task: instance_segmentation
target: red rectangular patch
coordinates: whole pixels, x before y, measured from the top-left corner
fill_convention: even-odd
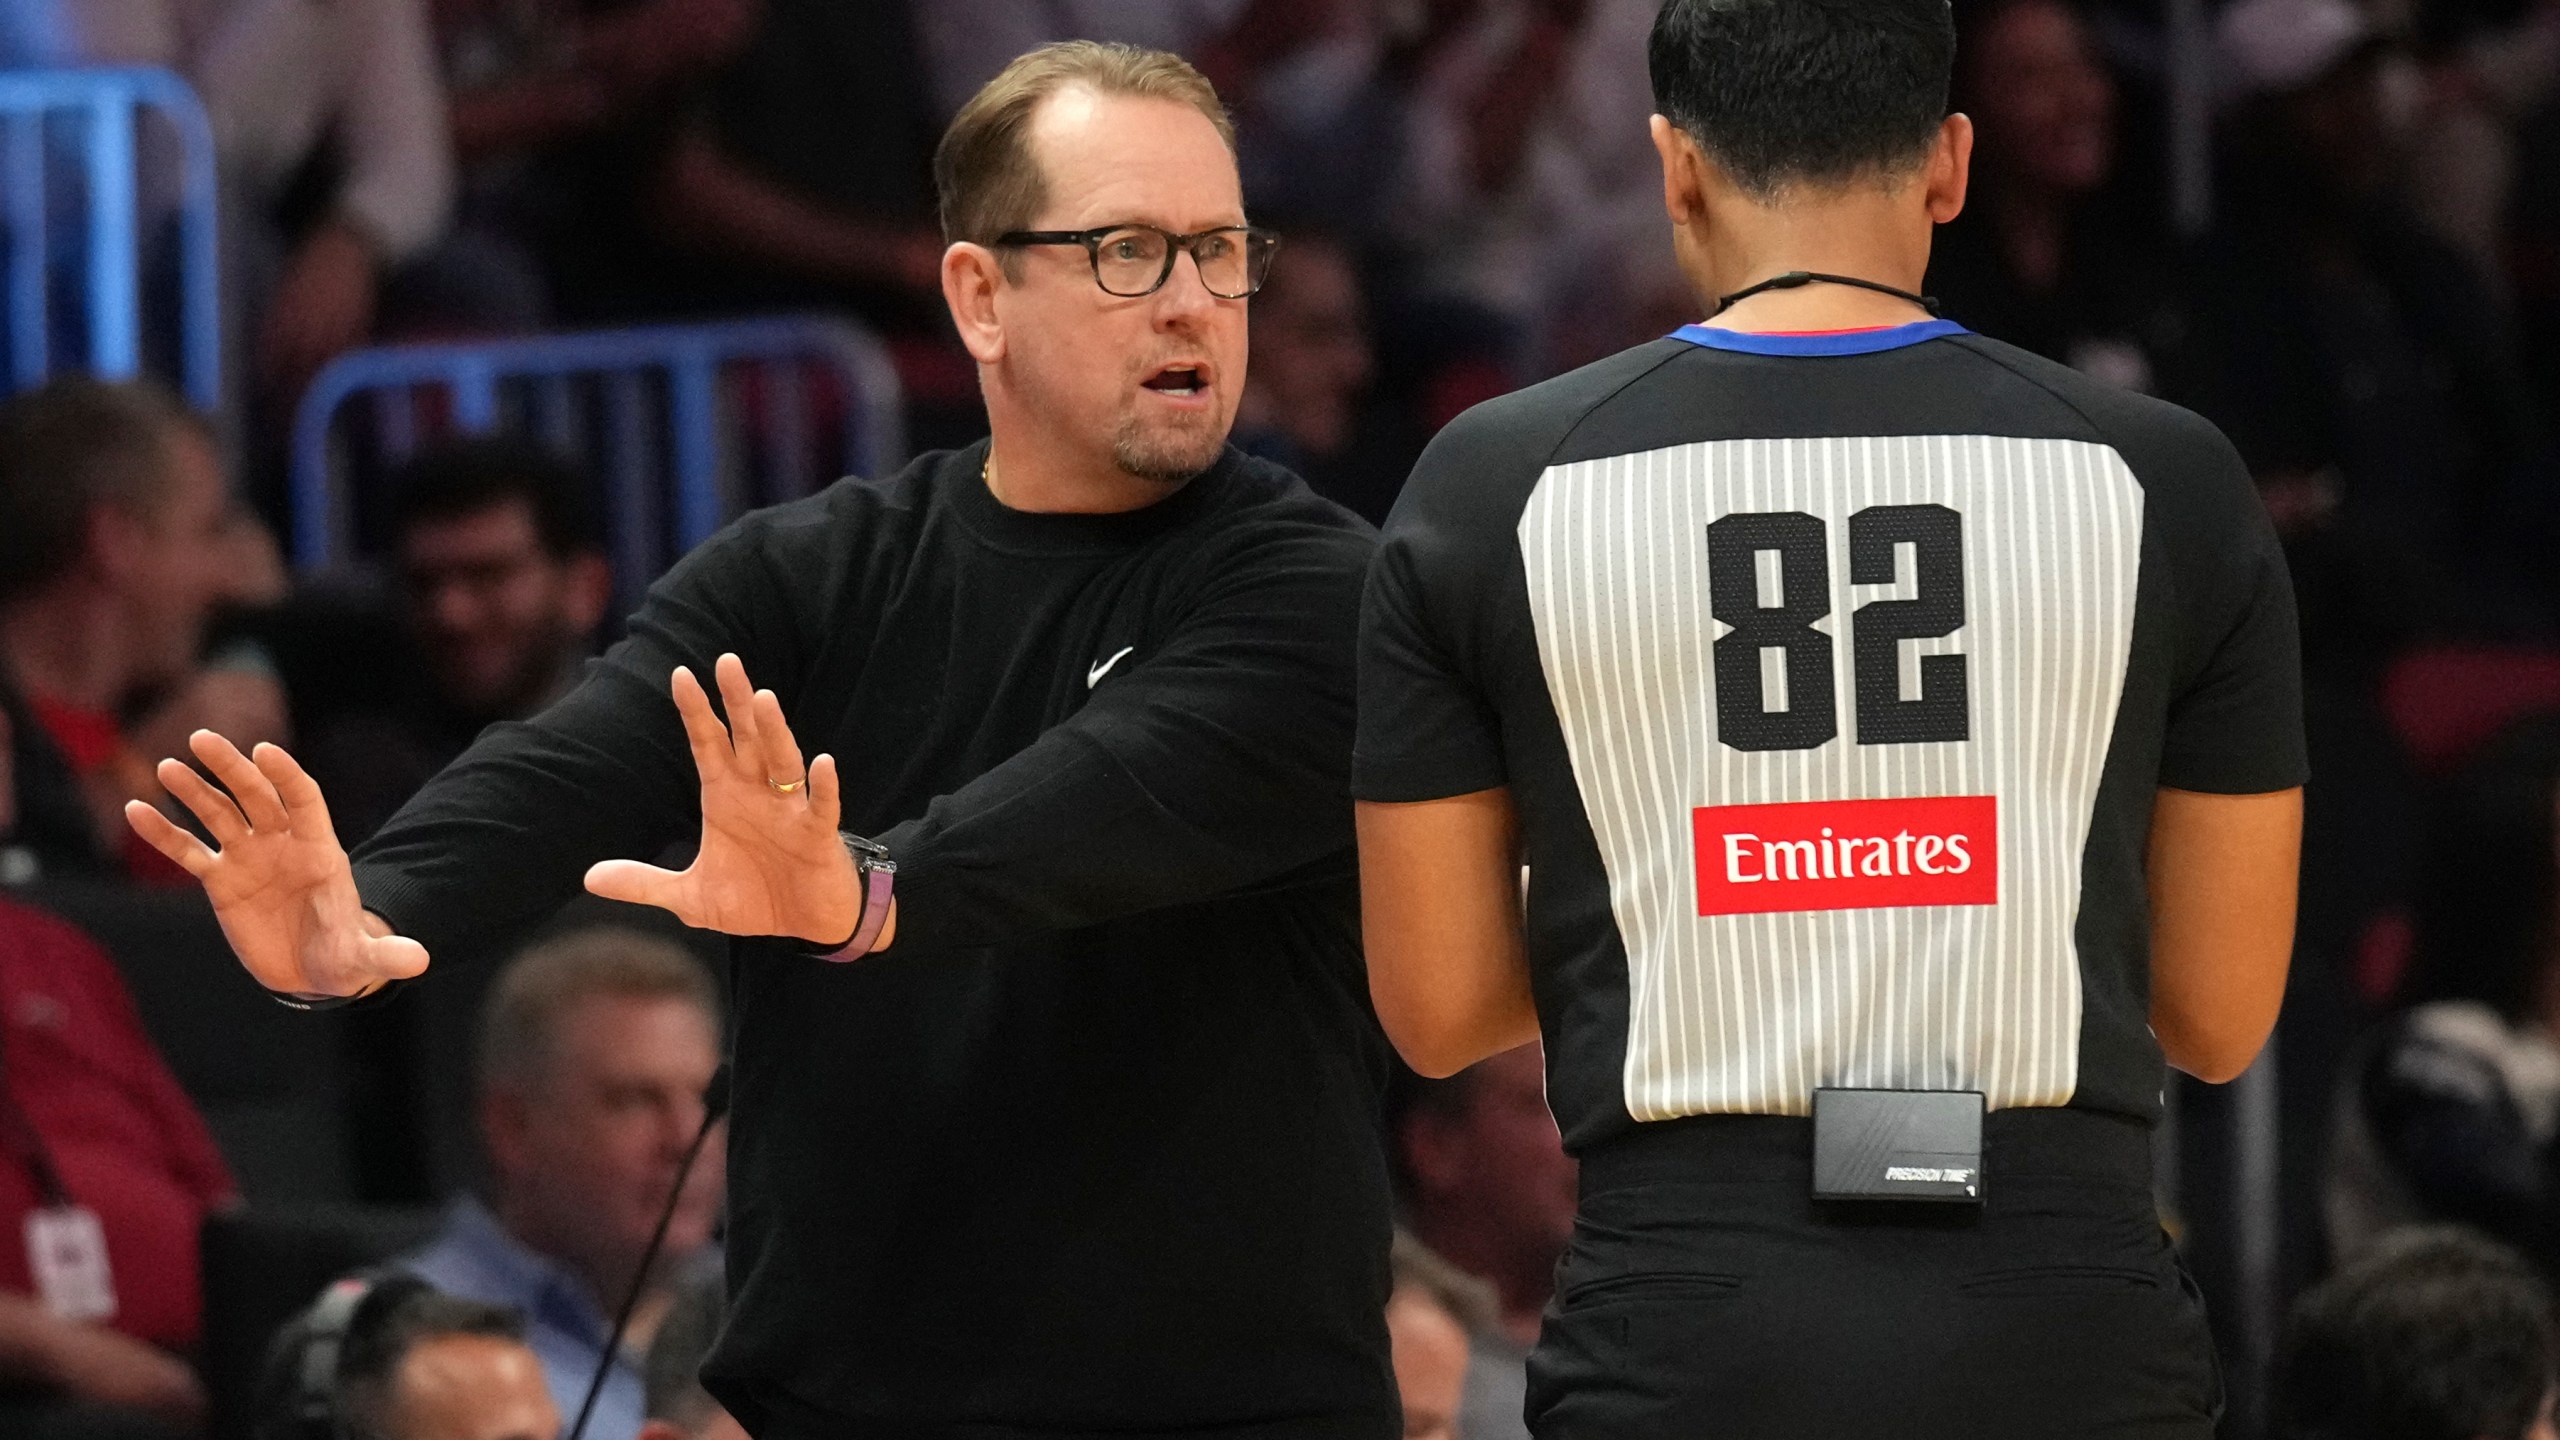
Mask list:
[[[1700,916],[1939,905],[1984,905],[1997,903],[1997,797],[1968,796],[1709,807],[1694,810],[1694,838]]]

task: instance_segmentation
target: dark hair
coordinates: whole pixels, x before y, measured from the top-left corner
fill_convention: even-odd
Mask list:
[[[424,452],[404,466],[394,481],[393,533],[405,534],[418,523],[459,519],[518,502],[529,509],[542,547],[557,560],[602,549],[603,537],[590,496],[590,480],[580,469],[547,448],[522,438],[499,436],[449,442]]]
[[[401,1293],[377,1314],[362,1315],[347,1335],[338,1370],[340,1413],[355,1432],[378,1434],[402,1363],[422,1342],[452,1336],[476,1336],[522,1341],[524,1333],[524,1317],[513,1308],[460,1298],[429,1287]]]
[[[2294,1307],[2274,1362],[2271,1432],[2284,1440],[2521,1440],[2554,1383],[2554,1329],[2548,1290],[2521,1255],[2466,1231],[2433,1227],[2388,1237],[2373,1253],[2308,1291]]]
[[[168,391],[150,381],[109,382],[82,375],[63,375],[0,405],[0,602],[14,601],[51,583],[80,560],[91,510],[104,504],[139,509],[156,505],[167,493],[174,471],[171,442],[183,430],[205,435],[201,421]]]
[[[2515,1020],[2531,1012],[2542,971],[2552,960],[2560,911],[2560,760],[2560,714],[2529,717],[2508,727],[2445,787],[2429,819],[2417,886],[2415,954],[2404,1002],[2474,999]]]
[[[1766,203],[1794,183],[1833,184],[1906,170],[1922,159],[1946,113],[1956,39],[1947,0],[1667,0],[1650,31],[1648,58],[1656,109],[1694,140],[1746,193]]]
[[[339,1280],[272,1336],[256,1384],[251,1432],[260,1440],[317,1440],[330,1436],[377,1437],[401,1364],[420,1343],[447,1335],[484,1336],[521,1341],[525,1322],[518,1310],[448,1295],[412,1274],[387,1270]]]

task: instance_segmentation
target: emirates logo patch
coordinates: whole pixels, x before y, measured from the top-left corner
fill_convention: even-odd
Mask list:
[[[1997,799],[1990,795],[1707,807],[1693,811],[1699,916],[1942,905],[1992,905],[1998,901]]]

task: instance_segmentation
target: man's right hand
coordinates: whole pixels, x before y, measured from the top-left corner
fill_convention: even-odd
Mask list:
[[[147,842],[202,881],[227,939],[251,975],[270,991],[308,997],[350,997],[423,972],[429,957],[416,941],[391,934],[387,923],[364,910],[317,784],[280,746],[259,744],[252,758],[212,731],[195,731],[189,746],[226,788],[216,787],[178,759],[162,760],[157,772],[162,784],[198,818],[220,847],[215,850],[138,800],[125,808],[128,822]]]

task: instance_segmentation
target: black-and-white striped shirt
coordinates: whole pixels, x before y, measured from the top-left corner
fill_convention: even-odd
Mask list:
[[[1530,934],[1558,1117],[1578,1144],[1633,1122],[1704,1113],[1803,1114],[1817,1085],[1981,1089],[1993,1107],[2082,1104],[2146,1117],[2157,1110],[2162,1061],[2146,1027],[2144,844],[2156,787],[2254,794],[2302,783],[2299,677],[2290,590],[2275,540],[2236,454],[2206,423],[1940,322],[1829,336],[1756,336],[1696,327],[1469,413],[1432,445],[1389,524],[1365,608],[1357,790],[1368,800],[1420,800],[1509,785],[1521,810],[1531,866]]]

